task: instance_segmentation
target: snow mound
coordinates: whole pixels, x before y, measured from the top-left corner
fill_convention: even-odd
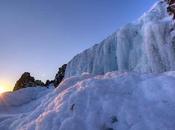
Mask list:
[[[87,72],[93,74],[102,74],[116,70],[122,72],[128,71],[145,72],[156,72],[156,73],[168,71],[174,71],[175,69],[175,28],[172,18],[168,15],[166,2],[162,1],[159,1],[147,12],[135,22],[126,25],[110,36],[99,44],[96,45],[91,48],[84,51],[76,56],[68,63],[65,75],[66,78],[73,76],[80,76],[83,72]]]
[[[65,80],[55,89],[32,88],[26,89],[5,95],[1,95],[0,106],[0,130],[174,130],[175,126],[175,102],[174,98],[175,92],[175,72],[167,72],[159,75],[153,74],[141,74],[132,72],[128,73],[110,72],[103,75],[94,76],[87,74],[80,76],[76,76]],[[31,98],[26,98],[27,102],[23,100],[24,97],[18,96],[22,94]],[[19,102],[14,104],[11,102]]]

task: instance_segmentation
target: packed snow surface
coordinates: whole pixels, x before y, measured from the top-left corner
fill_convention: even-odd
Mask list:
[[[101,43],[97,44],[91,48],[84,51],[73,58],[68,64],[66,71],[66,77],[76,76],[81,75],[84,71],[92,74],[103,74],[107,72],[117,70],[121,72],[129,71],[144,72],[156,72],[156,73],[175,70],[175,26],[172,18],[168,15],[167,10],[167,6],[165,2],[159,1],[147,12],[135,22],[128,24],[120,29],[103,41]]]
[[[153,74],[141,74],[132,72],[128,73],[110,72],[103,75],[94,76],[87,74],[80,76],[72,77],[63,81],[62,84],[55,89],[37,88],[30,88],[22,89],[13,93],[4,94],[0,96],[0,130],[174,130],[175,126],[175,102],[174,98],[175,92],[175,72],[167,72],[159,75]]]

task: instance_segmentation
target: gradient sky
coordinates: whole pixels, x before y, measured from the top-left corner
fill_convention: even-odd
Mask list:
[[[53,79],[57,71],[58,67],[65,63],[67,63],[73,56],[96,43],[101,41],[116,30],[121,26],[127,23],[135,20],[151,7],[155,2],[157,0],[0,0],[0,84],[9,87],[12,89],[16,81],[21,75],[25,71],[31,72],[32,75],[38,79],[44,80],[49,79]]]

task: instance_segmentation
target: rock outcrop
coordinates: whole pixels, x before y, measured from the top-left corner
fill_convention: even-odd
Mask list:
[[[24,72],[18,81],[17,81],[13,90],[14,91],[24,88],[29,87],[46,86],[45,85],[41,80],[35,80],[35,78],[31,76],[29,72],[25,72],[25,74]]]
[[[67,64],[65,64],[61,67],[60,67],[54,79],[55,80],[47,80],[45,84],[40,80],[35,80],[35,78],[31,76],[29,72],[27,72],[23,73],[19,80],[17,81],[13,90],[14,91],[24,88],[29,87],[38,87],[36,86],[45,87],[52,86],[56,87],[60,84],[64,77]]]
[[[45,84],[45,86],[54,86],[54,80],[47,80]]]
[[[166,0],[166,1],[168,5],[167,10],[170,15],[173,15],[173,19],[175,19],[175,0]]]
[[[65,75],[65,71],[67,66],[67,64],[63,64],[65,65],[61,65],[63,66],[59,68],[58,72],[55,77],[54,82],[54,86],[56,87],[60,84],[63,79]]]
[[[65,72],[67,65],[68,64],[65,64],[61,66],[58,70],[57,74],[56,74],[54,79],[52,80],[47,80],[45,84],[45,86],[52,86],[56,87],[61,83],[65,76]]]

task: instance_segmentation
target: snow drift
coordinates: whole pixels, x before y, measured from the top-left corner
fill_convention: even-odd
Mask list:
[[[174,23],[170,17],[167,12],[167,6],[165,1],[159,1],[146,13],[135,22],[128,24],[120,29],[112,35],[110,36],[99,44],[96,45],[89,49],[88,49],[74,57],[68,64],[66,71],[65,77],[77,76],[84,72],[95,74],[103,74],[107,72],[117,70],[121,72],[125,71],[148,72],[163,72],[168,71],[175,70],[175,36],[174,27],[175,29]]]
[[[78,77],[73,77],[65,80],[56,90],[40,88],[28,88],[12,93],[8,94],[5,96],[2,95],[0,99],[0,130],[174,130],[175,126],[175,102],[174,98],[175,92],[174,86],[175,82],[175,72],[168,72],[160,75],[150,74],[126,73],[111,72],[104,75],[94,76],[88,74]],[[30,95],[34,98],[27,98],[19,96],[20,94]],[[18,99],[14,100],[14,97],[19,97]],[[23,98],[25,98],[25,102]]]

